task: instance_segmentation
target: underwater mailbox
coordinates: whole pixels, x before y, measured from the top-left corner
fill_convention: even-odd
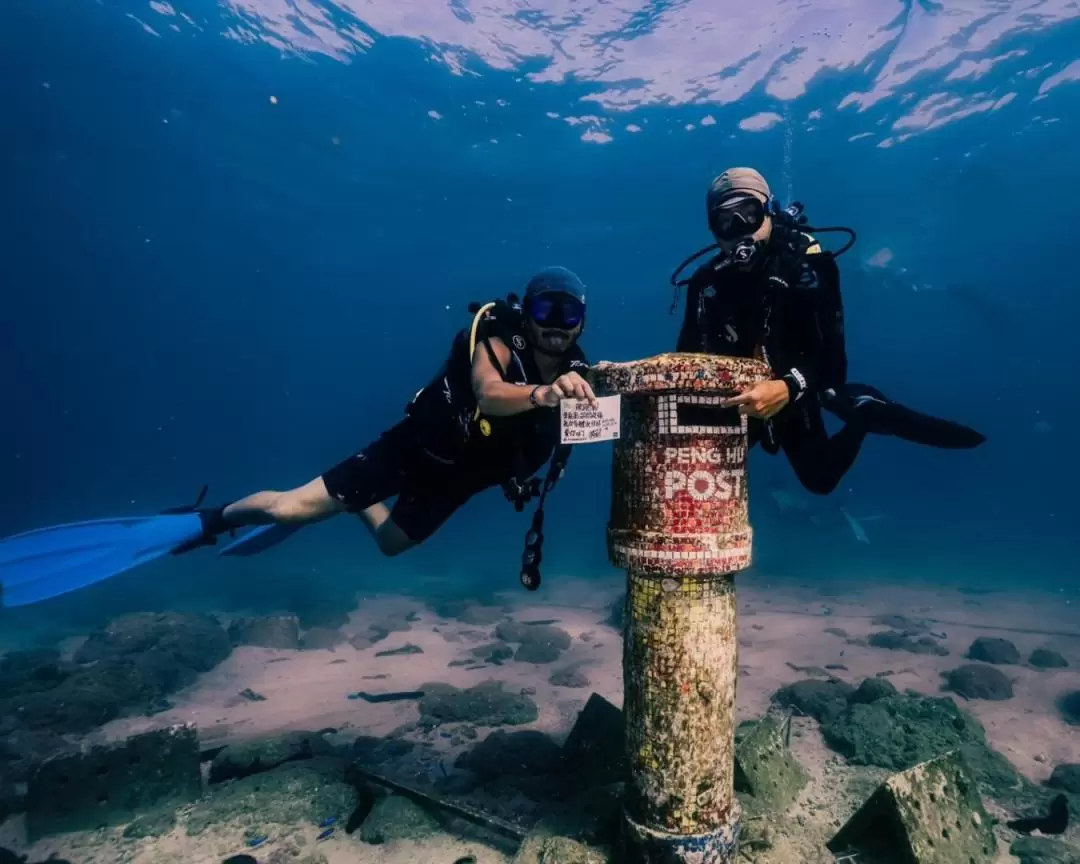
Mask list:
[[[624,804],[624,861],[725,864],[736,860],[741,814],[734,792],[734,711],[737,665],[735,573],[750,566],[752,533],[748,520],[746,475],[748,422],[736,411],[723,406],[723,400],[770,377],[769,367],[761,361],[691,354],[666,354],[635,362],[597,364],[591,375],[597,394],[622,396],[621,431],[614,446],[611,511],[607,534],[610,561],[628,572],[623,662],[626,751],[632,774]]]

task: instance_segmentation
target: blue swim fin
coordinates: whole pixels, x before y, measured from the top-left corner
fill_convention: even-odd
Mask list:
[[[297,523],[282,523],[260,526],[231,542],[220,550],[219,555],[245,557],[258,554],[282,542],[304,526]]]
[[[196,511],[87,521],[50,527],[24,533],[0,540],[0,606],[10,607],[26,605],[59,596],[104,580],[158,558],[186,544],[193,543],[204,535],[203,520]]]

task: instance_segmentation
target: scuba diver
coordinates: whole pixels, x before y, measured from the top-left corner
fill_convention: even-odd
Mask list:
[[[835,259],[853,246],[856,234],[849,228],[808,226],[800,204],[779,208],[764,177],[752,168],[731,168],[715,178],[707,195],[708,225],[717,242],[686,259],[670,277],[675,290],[687,287],[687,301],[677,351],[759,358],[768,363],[777,376],[723,402],[750,417],[750,446],[759,443],[771,455],[783,450],[801,484],[811,493],[830,494],[853,465],[867,434],[889,435],[927,446],[949,449],[972,449],[986,441],[982,434],[958,423],[922,414],[891,400],[871,385],[849,382],[839,272]],[[843,231],[851,239],[837,252],[823,251],[814,234]],[[825,426],[822,408],[843,420],[843,428],[831,437]],[[678,277],[694,260],[717,249],[716,254],[684,280]]]
[[[539,587],[545,498],[564,471],[571,448],[560,443],[559,402],[572,398],[595,402],[595,395],[583,376],[589,365],[578,343],[585,324],[585,288],[578,276],[563,267],[551,267],[538,272],[528,283],[523,302],[514,294],[492,303],[471,305],[472,325],[457,334],[443,367],[406,407],[404,418],[359,452],[304,485],[289,491],[262,491],[217,508],[200,508],[206,488],[193,505],[150,516],[99,520],[32,531],[0,541],[0,606],[25,605],[75,590],[169,553],[180,554],[217,542],[217,537],[247,526],[261,526],[223,547],[221,555],[251,555],[277,544],[302,527],[347,511],[359,515],[384,555],[394,556],[428,539],[464,503],[483,490],[499,485],[519,513],[534,496],[540,496],[522,558],[521,582],[532,591]],[[549,462],[545,478],[533,477]],[[396,495],[392,509],[384,502]]]

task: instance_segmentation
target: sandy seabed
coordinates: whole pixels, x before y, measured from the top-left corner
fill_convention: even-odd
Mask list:
[[[514,620],[552,619],[572,637],[571,647],[552,665],[514,662],[472,670],[447,664],[465,657],[495,629],[441,618],[415,598],[387,595],[365,598],[342,630],[347,636],[387,617],[414,613],[411,631],[393,633],[373,647],[358,651],[347,643],[330,650],[284,651],[239,646],[226,661],[172,698],[174,707],[163,714],[112,721],[87,740],[109,741],[173,723],[195,723],[206,748],[291,731],[333,728],[342,744],[359,735],[384,736],[418,719],[415,701],[372,704],[347,698],[356,691],[408,691],[436,681],[463,688],[498,679],[513,693],[530,687],[540,714],[529,727],[562,741],[591,692],[622,705],[622,646],[619,632],[602,622],[623,587],[621,581],[560,581],[553,578],[540,595],[510,594],[501,597]],[[959,700],[985,727],[989,742],[1033,782],[1044,783],[1055,764],[1080,762],[1080,727],[1067,725],[1054,705],[1061,692],[1080,689],[1080,605],[1062,596],[995,593],[973,595],[926,585],[860,587],[769,585],[757,579],[740,585],[738,720],[764,715],[777,688],[808,677],[799,667],[829,667],[832,675],[854,684],[888,670],[897,689],[942,696],[942,673],[963,664],[963,654],[977,636],[1000,636],[1014,643],[1024,658],[1036,647],[1057,651],[1069,661],[1069,668],[1040,670],[1024,666],[999,666],[1014,682],[1014,698],[999,702]],[[210,834],[191,839],[181,830],[154,840],[121,840],[119,830],[58,836],[28,846],[21,816],[0,825],[0,844],[41,861],[53,854],[79,864],[211,862],[245,851],[240,838]],[[836,772],[852,770],[825,745],[814,721],[796,717],[792,748],[812,779],[787,819],[801,820],[817,853],[782,842],[756,860],[788,864],[833,860],[819,845],[852,813],[852,799],[837,792]],[[469,854],[480,864],[508,861],[507,855],[483,845],[443,835],[421,842],[402,841],[373,847],[343,833],[315,845],[315,827],[294,831],[295,841],[322,855],[328,864],[451,864]],[[927,620],[950,654],[937,656],[855,646],[830,629],[858,638],[883,629],[871,620],[886,613]],[[591,682],[583,690],[551,685],[550,675],[574,666]],[[468,746],[437,739],[449,765]],[[424,653],[377,657],[376,653],[408,644],[418,646]],[[238,695],[248,688],[266,699],[254,703]],[[262,862],[273,852],[270,847],[250,853]],[[1017,860],[1002,850],[1001,863]],[[994,817],[1013,817],[990,808]]]

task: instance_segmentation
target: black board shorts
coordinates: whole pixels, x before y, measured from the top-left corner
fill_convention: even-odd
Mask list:
[[[424,450],[418,441],[414,424],[408,418],[389,429],[370,445],[324,473],[322,478],[330,496],[342,503],[348,512],[357,513],[397,495],[390,517],[409,539],[418,544],[432,536],[452,514],[476,494],[493,484],[480,482],[476,475],[457,466],[442,462]]]

